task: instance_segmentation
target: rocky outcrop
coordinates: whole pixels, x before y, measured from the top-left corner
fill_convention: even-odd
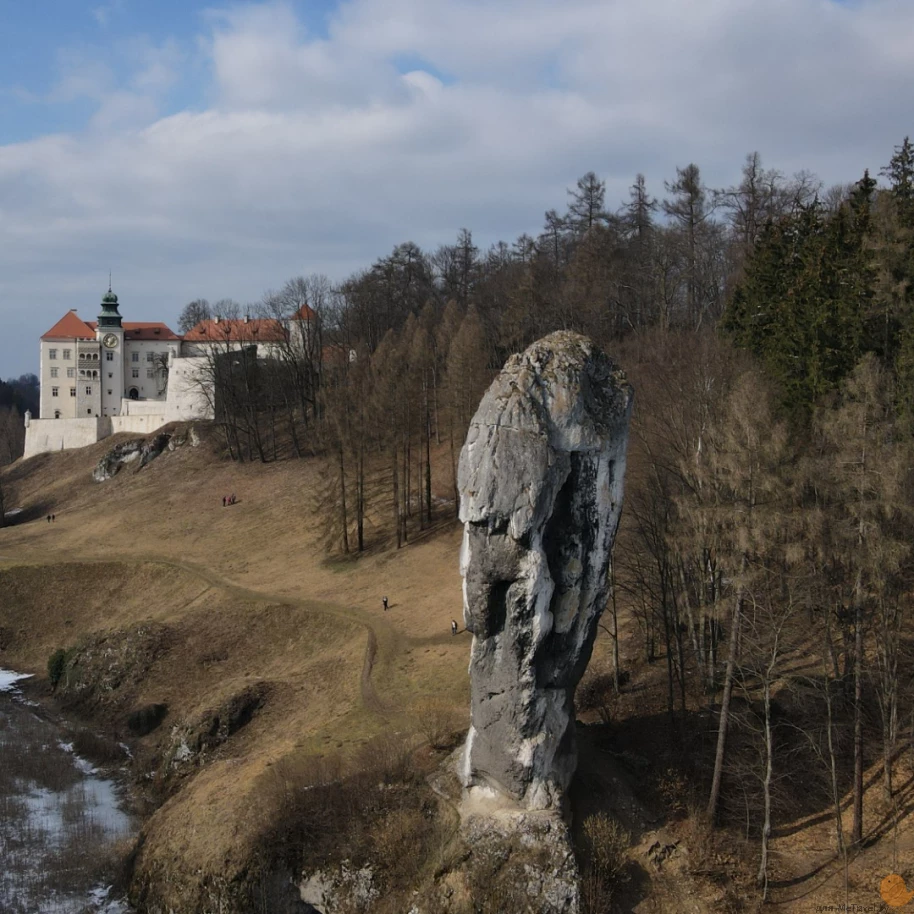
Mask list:
[[[140,691],[143,680],[158,660],[168,653],[173,643],[174,632],[163,624],[155,621],[148,621],[124,629],[92,634],[66,651],[57,693],[64,706],[100,716],[119,716],[129,708],[134,707],[136,694]]]
[[[461,557],[465,625],[474,634],[471,657],[471,724],[463,756],[461,776],[469,801],[504,802],[520,810],[559,810],[576,765],[573,707],[574,692],[590,658],[597,624],[606,602],[609,558],[621,510],[628,431],[633,395],[623,372],[587,338],[565,331],[551,334],[510,359],[486,393],[470,426],[459,464],[460,518],[465,526]]]
[[[248,724],[265,703],[271,690],[270,683],[261,681],[248,685],[224,698],[218,706],[204,710],[193,718],[173,728],[171,736],[171,749],[166,753],[165,770],[166,775],[174,771],[186,771],[189,767],[202,765],[211,752]]]
[[[93,479],[98,482],[102,482],[111,478],[117,474],[124,465],[138,461],[137,469],[141,469],[157,457],[168,447],[171,436],[167,434],[158,434],[148,440],[140,439],[123,443],[115,446],[100,460],[93,471]]]

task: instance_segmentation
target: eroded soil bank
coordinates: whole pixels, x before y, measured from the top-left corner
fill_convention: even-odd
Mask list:
[[[40,713],[39,709],[23,698],[16,688],[21,677],[0,669],[0,857],[4,862],[0,875],[0,911],[4,914],[90,914],[127,914],[129,909],[110,888],[135,831],[135,823],[123,808],[124,800],[116,783],[79,754],[72,734]]]

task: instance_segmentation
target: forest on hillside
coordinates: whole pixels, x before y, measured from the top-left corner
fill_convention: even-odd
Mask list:
[[[906,138],[876,173],[827,190],[809,172],[787,177],[747,155],[739,184],[709,189],[695,164],[679,169],[658,200],[638,175],[621,209],[607,208],[604,184],[591,172],[569,190],[565,211],[548,210],[541,233],[479,251],[469,229],[432,253],[406,242],[335,288],[322,276],[294,279],[255,306],[197,301],[185,309],[185,327],[210,314],[289,317],[305,303],[316,312],[305,353],[291,346],[267,365],[242,354],[222,381],[218,418],[228,456],[241,461],[324,455],[325,484],[318,496],[328,551],[355,554],[376,545],[399,545],[455,511],[455,461],[480,396],[507,356],[556,328],[587,333],[614,355],[635,383],[636,395],[625,509],[615,552],[609,630],[616,640],[607,707],[622,686],[617,612],[624,605],[636,618],[644,661],[664,664],[669,732],[685,750],[709,820],[739,825],[758,845],[758,885],[767,892],[770,836],[777,822],[814,809],[831,818],[839,856],[896,824],[907,800],[898,767],[914,733],[914,666],[912,662],[914,348],[914,145]],[[879,766],[882,801],[864,815],[865,774]],[[713,722],[713,741],[695,744],[694,715]],[[450,480],[451,498],[436,497],[432,480]]]
[[[11,463],[22,455],[25,441],[24,420],[25,412],[30,411],[37,418],[39,411],[39,381],[37,376],[32,373],[0,382],[0,467]]]

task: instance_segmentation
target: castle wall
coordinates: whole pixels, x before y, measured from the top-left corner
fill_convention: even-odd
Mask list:
[[[149,435],[168,422],[161,409],[162,403],[158,402],[159,412],[140,415],[122,415],[110,417],[111,434],[115,434],[127,432],[140,435]]]
[[[134,400],[127,398],[122,398],[118,417],[164,416],[166,405],[164,399],[160,400]]]
[[[212,401],[212,385],[205,382],[211,375],[211,359],[205,356],[173,359],[169,368],[168,388],[165,411],[167,421],[188,421],[192,419],[214,419],[214,411]]]
[[[32,419],[26,429],[24,458],[47,452],[83,447],[93,444],[109,433],[107,420],[96,416],[87,418],[67,419]]]

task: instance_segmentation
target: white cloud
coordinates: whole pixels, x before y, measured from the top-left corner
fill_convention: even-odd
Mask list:
[[[109,25],[113,16],[119,12],[124,6],[124,0],[109,0],[109,2],[100,5],[92,9],[92,15],[99,27],[105,30]]]
[[[431,248],[468,225],[480,244],[536,230],[545,208],[564,206],[566,188],[590,168],[608,180],[608,199],[621,200],[637,171],[644,171],[655,194],[677,166],[696,160],[712,185],[734,182],[746,152],[760,149],[766,165],[789,171],[811,167],[828,182],[855,179],[866,165],[877,171],[914,121],[914,98],[906,91],[914,75],[914,6],[904,0],[860,0],[855,6],[817,0],[646,0],[641,4],[610,0],[349,0],[330,22],[327,37],[310,35],[288,4],[248,5],[210,13],[193,55],[176,42],[123,44],[131,63],[128,75],[83,56],[68,55],[55,100],[92,99],[98,108],[84,131],[0,147],[0,309],[33,306],[28,339],[0,342],[0,364],[19,372],[35,360],[17,355],[66,308],[80,306],[89,317],[110,265],[127,311],[136,316],[172,315],[192,296],[251,298],[298,272],[321,270],[340,278],[408,238]],[[202,63],[207,106],[161,116],[168,94]]]

